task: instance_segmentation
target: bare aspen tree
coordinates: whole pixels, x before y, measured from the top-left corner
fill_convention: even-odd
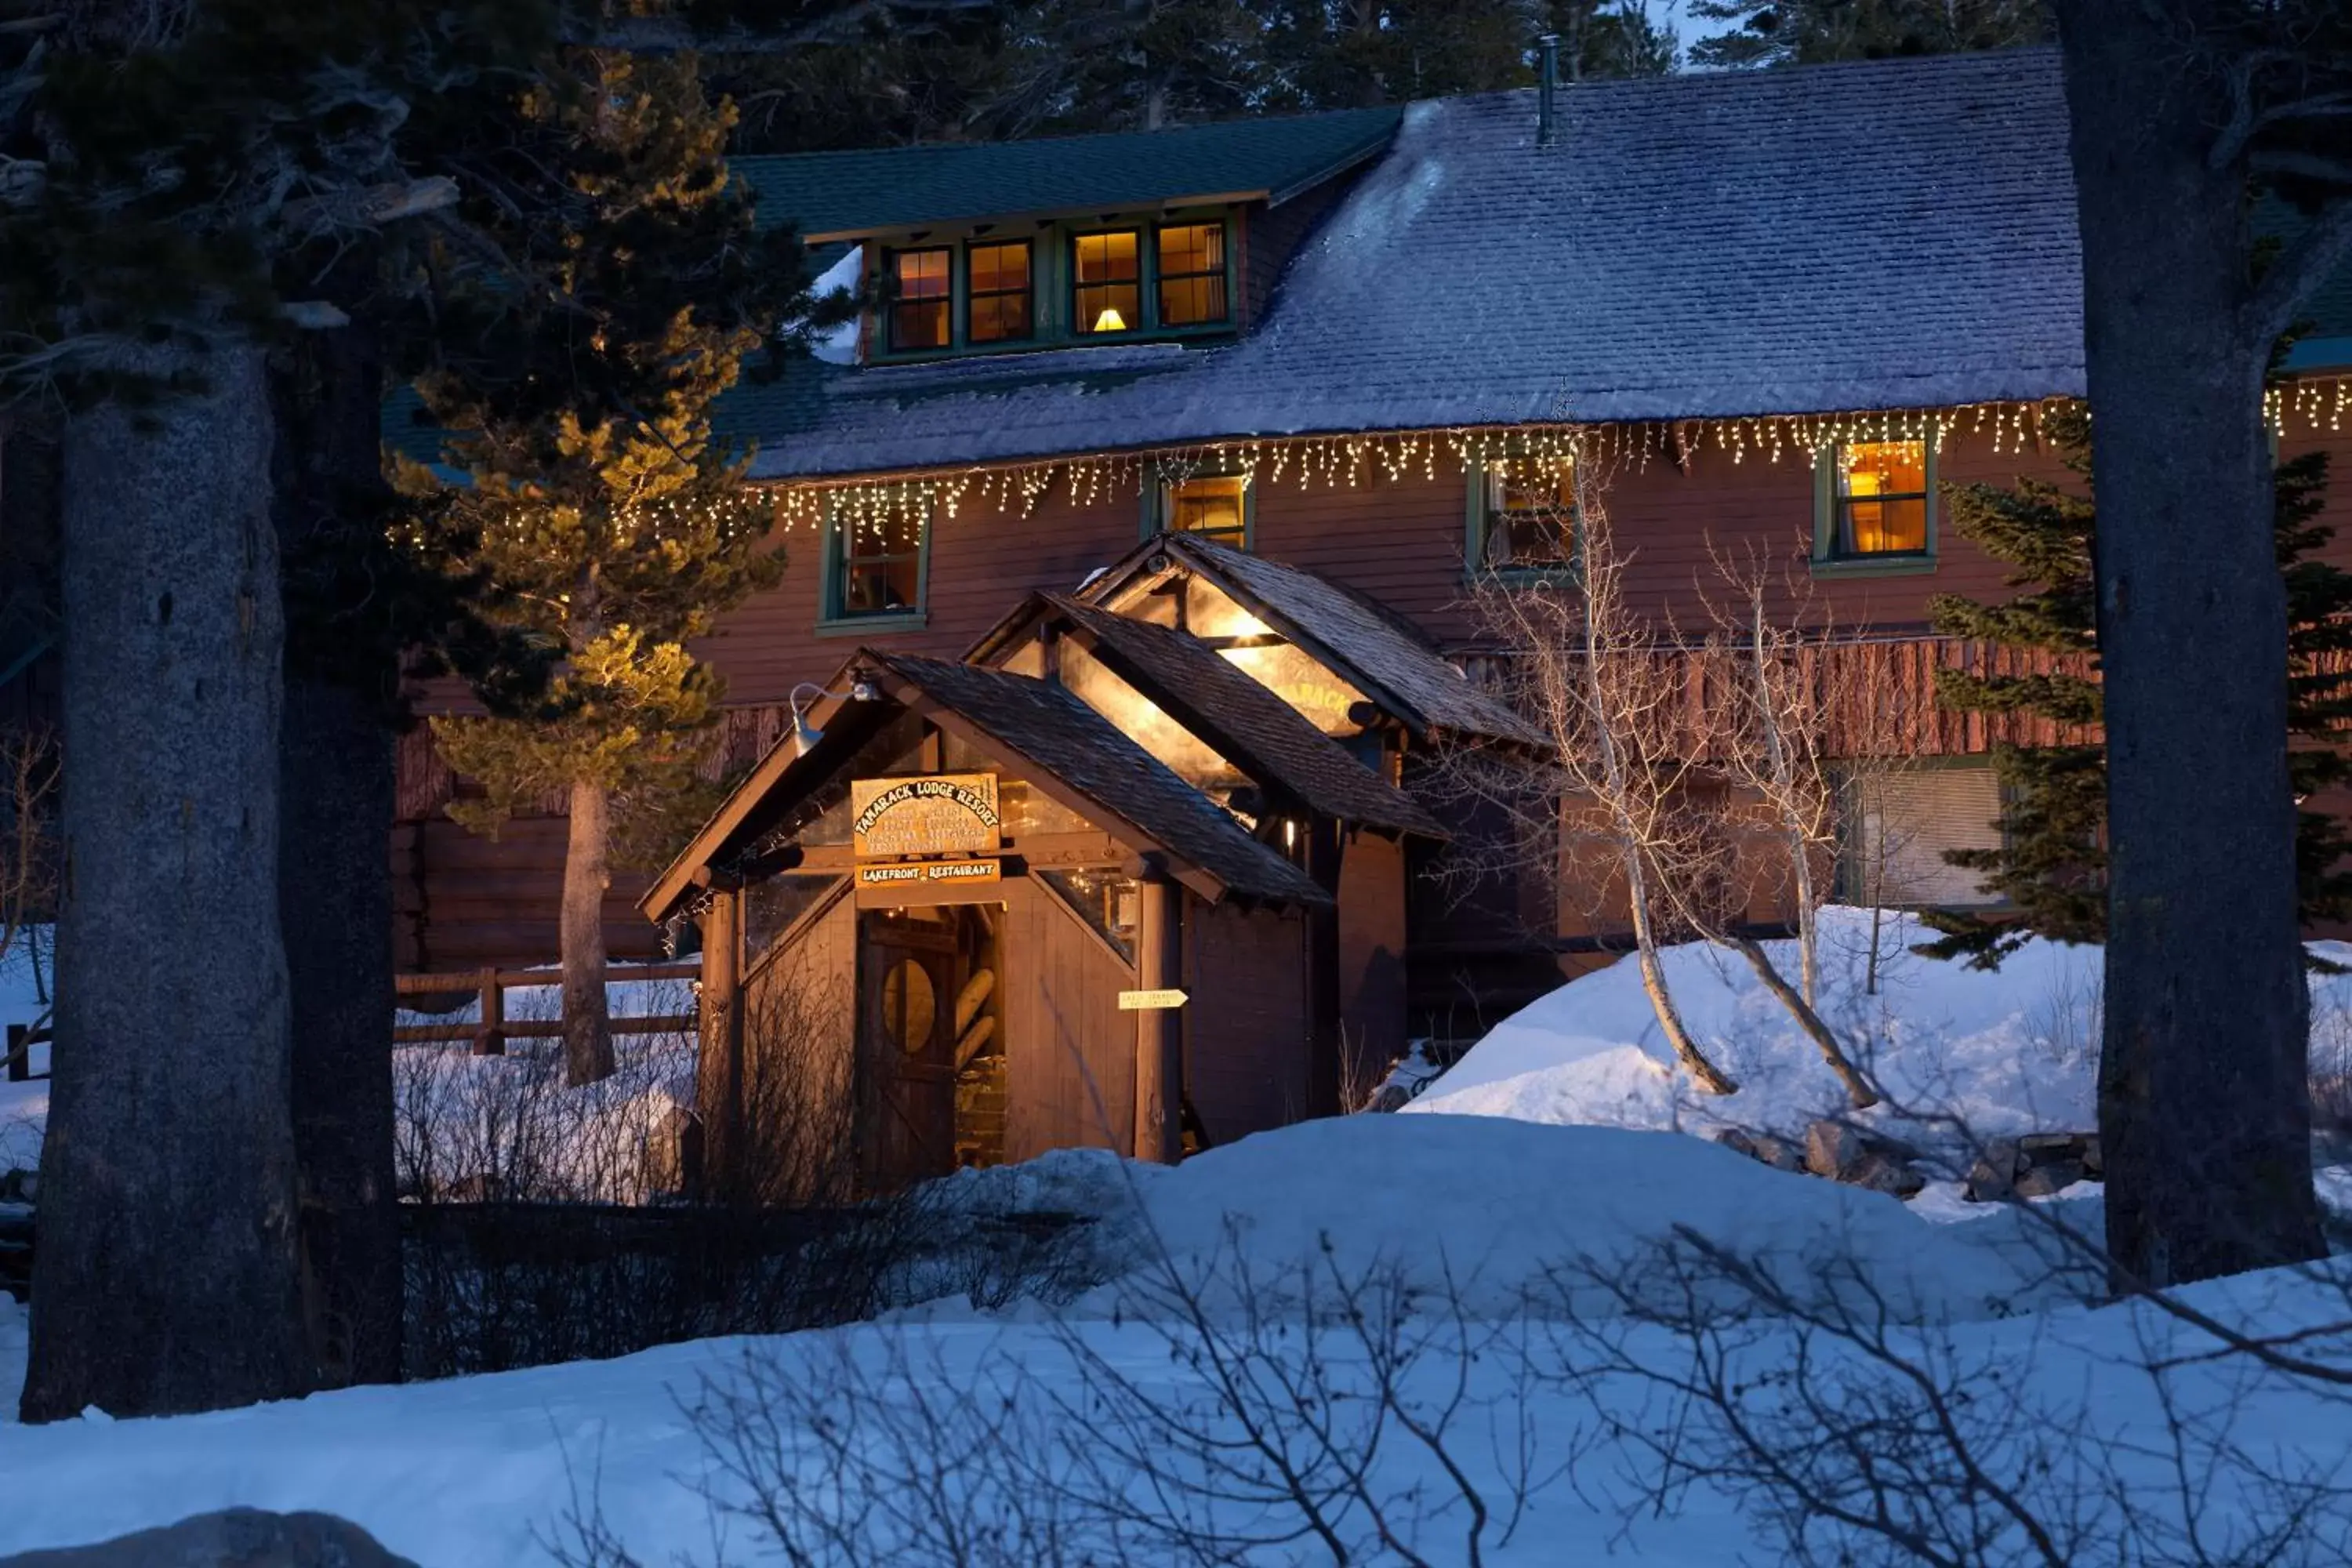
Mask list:
[[[52,834],[58,772],[54,744],[44,731],[31,727],[0,734],[0,959],[5,959],[22,943],[37,964],[38,957],[32,927],[50,918],[55,888],[55,856]]]
[[[1701,1049],[1674,1001],[1660,956],[1664,888],[1699,875],[1693,862],[1707,852],[1694,841],[1686,794],[1697,766],[1685,741],[1681,659],[1625,603],[1625,563],[1610,531],[1600,479],[1588,458],[1566,458],[1580,567],[1579,583],[1516,583],[1485,575],[1471,591],[1472,606],[1489,635],[1502,646],[1513,699],[1552,743],[1543,759],[1507,758],[1488,752],[1457,752],[1446,772],[1451,783],[1510,817],[1521,841],[1550,842],[1568,809],[1586,805],[1624,894],[1643,988],[1666,1042],[1699,1087],[1714,1094],[1733,1094],[1738,1088]]]
[[[1784,859],[1798,934],[1799,979],[1793,986],[1756,937],[1722,915],[1715,901],[1691,899],[1687,889],[1669,889],[1683,898],[1686,916],[1712,941],[1736,952],[1820,1051],[1856,1109],[1866,1109],[1879,1099],[1819,1012],[1818,861],[1836,854],[1839,825],[1838,781],[1829,756],[1838,663],[1823,657],[1824,638],[1807,623],[1808,586],[1783,585],[1788,607],[1775,615],[1775,575],[1768,563],[1752,552],[1743,560],[1715,552],[1720,592],[1706,598],[1716,626],[1706,647],[1707,663],[1724,674],[1722,700],[1701,703],[1692,745],[1717,762],[1729,784],[1753,796],[1765,835]],[[1735,864],[1733,875],[1745,879],[1747,867]]]

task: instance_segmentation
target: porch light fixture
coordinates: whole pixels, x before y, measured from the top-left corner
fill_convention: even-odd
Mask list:
[[[1121,314],[1115,307],[1104,309],[1097,318],[1092,329],[1094,332],[1115,332],[1127,331],[1127,325]]]
[[[792,737],[795,757],[805,756],[821,741],[824,732],[807,722],[806,710],[809,704],[803,695],[807,693],[810,700],[839,699],[856,701],[875,701],[880,699],[879,689],[869,680],[858,679],[845,691],[828,690],[813,682],[802,682],[794,687],[789,698],[792,721]]]

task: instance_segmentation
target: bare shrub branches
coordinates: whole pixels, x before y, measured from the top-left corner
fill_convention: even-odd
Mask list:
[[[1485,629],[1507,649],[1506,676],[1516,705],[1550,739],[1550,750],[1541,760],[1468,750],[1452,752],[1445,772],[1452,787],[1499,811],[1518,831],[1520,842],[1550,843],[1555,834],[1585,829],[1601,846],[1624,897],[1647,995],[1666,1041],[1687,1071],[1709,1093],[1732,1094],[1738,1086],[1708,1058],[1675,1006],[1658,953],[1664,941],[1657,912],[1667,887],[1696,888],[1719,881],[1719,847],[1689,805],[1700,764],[1687,742],[1684,721],[1685,682],[1677,648],[1631,611],[1624,595],[1625,556],[1617,551],[1592,464],[1575,460],[1570,473],[1582,562],[1580,585],[1510,584],[1488,576],[1477,580],[1471,605]],[[1591,819],[1564,826],[1564,812]]]

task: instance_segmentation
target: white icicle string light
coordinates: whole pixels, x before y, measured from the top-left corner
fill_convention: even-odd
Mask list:
[[[838,518],[859,531],[957,516],[966,501],[1025,519],[1058,484],[1078,508],[1139,497],[1146,482],[1185,473],[1240,474],[1271,488],[1360,489],[1376,479],[1436,481],[1442,457],[1461,472],[1504,458],[1561,460],[1576,452],[1646,469],[1652,457],[1684,464],[1711,445],[1741,467],[1751,458],[1776,465],[1795,458],[1811,466],[1835,446],[1861,442],[1921,442],[1941,453],[1957,433],[1990,437],[1995,454],[2018,454],[2041,444],[2045,411],[2068,400],[1988,402],[1954,407],[1598,424],[1457,427],[1381,433],[1231,439],[1134,453],[1092,455],[988,466],[908,478],[787,484],[777,489],[776,516],[786,528]],[[2273,430],[2342,433],[2352,412],[2352,378],[2302,379],[2265,393],[2263,416]]]

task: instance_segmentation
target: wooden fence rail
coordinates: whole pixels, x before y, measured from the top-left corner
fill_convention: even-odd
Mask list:
[[[31,1047],[37,1044],[50,1043],[54,1038],[52,1030],[46,1026],[10,1024],[5,1030],[5,1076],[8,1081],[27,1081],[35,1078],[48,1078],[48,1073],[36,1075],[31,1072]]]
[[[478,1020],[397,1026],[393,1033],[395,1044],[416,1044],[469,1040],[476,1055],[501,1055],[509,1039],[561,1037],[563,1029],[560,1020],[508,1020],[504,994],[508,988],[560,986],[560,975],[550,970],[503,970],[488,968],[469,972],[395,975],[395,994],[400,997],[449,997],[471,992],[480,1005]],[[698,1027],[698,1015],[690,1013],[613,1017],[609,1029],[614,1036],[694,1032]],[[630,981],[674,981],[697,979],[701,972],[698,962],[631,967],[608,977]]]

